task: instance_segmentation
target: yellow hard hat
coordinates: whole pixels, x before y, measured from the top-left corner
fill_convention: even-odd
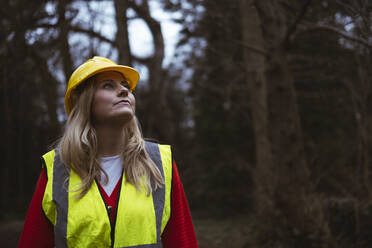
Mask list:
[[[75,88],[82,83],[87,79],[101,72],[108,71],[115,71],[119,72],[124,75],[128,81],[130,88],[131,93],[135,88],[137,84],[139,79],[139,75],[138,71],[133,68],[127,66],[119,65],[109,59],[102,57],[98,56],[94,56],[93,58],[88,60],[77,68],[72,74],[68,82],[67,88],[65,96],[65,108],[68,116],[73,108],[71,101],[71,95]]]

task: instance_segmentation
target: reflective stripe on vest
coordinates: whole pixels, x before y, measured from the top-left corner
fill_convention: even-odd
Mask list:
[[[42,206],[46,216],[54,226],[55,243],[56,247],[162,247],[160,237],[170,217],[170,200],[172,169],[172,160],[170,146],[146,142],[146,150],[157,166],[165,180],[165,185],[161,188],[153,191],[150,196],[146,196],[144,187],[139,194],[132,184],[126,182],[124,174],[118,196],[115,220],[111,225],[110,221],[105,204],[101,196],[96,182],[94,182],[85,196],[80,199],[76,198],[79,194],[78,188],[81,182],[80,177],[72,170],[68,171],[61,161],[59,153],[52,150],[43,156],[46,165],[48,181],[45,191]],[[110,226],[114,226],[113,232]]]

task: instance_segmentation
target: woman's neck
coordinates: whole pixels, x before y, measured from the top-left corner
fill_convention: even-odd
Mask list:
[[[101,126],[96,127],[97,142],[98,148],[98,157],[111,156],[117,155],[120,154],[124,147],[124,130],[122,126],[121,127],[117,127],[107,126],[99,125]]]

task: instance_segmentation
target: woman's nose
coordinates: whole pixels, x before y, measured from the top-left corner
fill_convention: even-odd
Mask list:
[[[127,96],[129,93],[129,89],[126,87],[122,85],[120,85],[119,88],[119,96]]]

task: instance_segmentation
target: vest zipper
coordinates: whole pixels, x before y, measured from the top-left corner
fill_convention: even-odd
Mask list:
[[[111,246],[112,248],[114,247],[115,235],[115,230],[117,217],[117,213],[119,208],[119,202],[121,190],[123,182],[123,178],[124,172],[123,170],[120,180],[119,184],[120,183],[117,195],[115,210],[113,219],[112,223],[111,232],[111,239],[112,243]],[[111,218],[110,219],[111,221]]]
[[[110,232],[111,240],[111,246],[109,247],[113,247],[114,243],[114,229],[115,229],[112,221],[111,220],[110,215],[106,201],[105,201],[98,183],[96,179],[95,179],[97,186],[99,192],[101,196],[101,198],[105,206],[106,211],[108,219],[109,219],[110,226],[111,228]],[[116,213],[116,208],[115,211]]]

